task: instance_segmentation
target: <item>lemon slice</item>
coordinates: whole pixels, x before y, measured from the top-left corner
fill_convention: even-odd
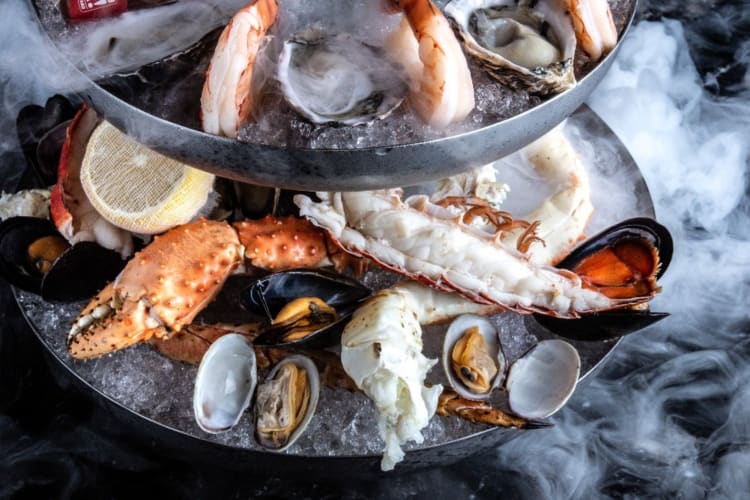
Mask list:
[[[162,155],[136,142],[104,120],[93,132],[88,142],[80,173],[81,184],[92,205],[107,220],[117,226],[136,233],[155,234],[191,220],[206,202],[213,185],[214,176]]]

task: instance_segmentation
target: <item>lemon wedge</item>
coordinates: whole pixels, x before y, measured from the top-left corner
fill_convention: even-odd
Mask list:
[[[87,145],[80,173],[81,184],[91,203],[101,216],[113,224],[130,231],[143,234],[155,234],[191,220],[205,204],[212,189],[214,176],[162,155],[138,143],[104,120],[92,133]]]

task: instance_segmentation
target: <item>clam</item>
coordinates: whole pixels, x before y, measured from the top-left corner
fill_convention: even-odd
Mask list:
[[[442,361],[445,372],[450,384],[457,393],[464,398],[476,400],[487,399],[493,389],[500,385],[504,377],[506,361],[500,345],[498,333],[493,325],[485,318],[471,314],[465,314],[456,318],[451,324],[446,332],[443,348]]]
[[[667,228],[650,218],[631,218],[606,229],[582,243],[556,267],[572,270],[586,275],[587,279],[609,296],[616,297],[623,288],[630,287],[635,282],[650,282],[650,289],[645,289],[641,292],[645,297],[657,290],[656,280],[661,277],[669,265],[673,252],[673,241]],[[613,310],[587,315],[577,319],[566,319],[534,314],[536,321],[549,330],[561,336],[577,340],[589,340],[594,341],[611,339],[635,332],[667,317],[667,313],[652,312],[646,308]],[[646,276],[650,280],[630,279],[631,275],[635,278]]]
[[[309,358],[299,355],[293,355],[284,359],[271,370],[263,383],[258,386],[255,406],[256,440],[265,448],[277,451],[284,451],[296,441],[307,427],[315,411],[319,396],[319,375],[315,365]]]
[[[256,356],[253,348],[242,334],[230,333],[213,342],[204,355],[199,366],[194,388],[193,407],[196,422],[203,431],[210,433],[218,433],[228,430],[237,424],[242,415],[249,405],[256,386],[257,377]]]
[[[576,48],[576,40],[574,28],[564,4],[557,0],[453,0],[445,6],[445,13],[451,20],[468,53],[484,66],[492,77],[511,87],[542,95],[561,92],[575,85],[573,62]]]
[[[27,291],[41,295],[45,300],[64,301],[80,300],[92,296],[108,282],[115,278],[125,264],[119,254],[91,242],[81,242],[71,246],[65,240],[49,220],[22,216],[7,219],[0,224],[0,273],[10,284]]]
[[[345,125],[359,125],[385,118],[402,103],[408,89],[407,77],[401,67],[388,61],[380,49],[364,43],[347,34],[328,34],[317,29],[311,28],[295,35],[284,43],[278,66],[277,77],[286,100],[299,113],[314,123],[335,123]]]
[[[297,269],[272,274],[259,280],[242,292],[241,299],[242,304],[248,311],[266,316],[269,324],[253,342],[257,345],[321,347],[337,344],[344,325],[361,301],[371,294],[370,290],[355,280],[333,272],[320,270]]]
[[[511,365],[505,385],[511,410],[518,415],[530,419],[541,419],[549,417],[563,406],[574,392],[580,372],[580,358],[576,349],[570,344],[561,340],[545,340],[538,343]]]

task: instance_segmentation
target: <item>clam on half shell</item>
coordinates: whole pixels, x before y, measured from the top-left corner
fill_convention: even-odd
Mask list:
[[[258,387],[255,406],[256,440],[266,449],[282,452],[291,446],[302,434],[312,419],[318,403],[320,388],[319,373],[314,363],[310,358],[300,355],[292,355],[279,362],[269,373],[265,380]]]
[[[576,85],[573,63],[576,47],[575,32],[566,6],[559,0],[453,0],[445,6],[445,13],[451,20],[468,53],[487,69],[492,77],[513,88],[543,95],[561,92]]]
[[[381,50],[366,44],[347,34],[327,34],[317,29],[311,28],[297,34],[285,42],[280,57],[277,73],[277,77],[286,100],[295,110],[314,123],[335,123],[345,125],[359,125],[385,118],[402,103],[408,89],[407,75],[401,67],[387,60]]]
[[[501,348],[498,332],[492,324],[485,318],[472,314],[465,314],[456,318],[451,324],[446,332],[443,348],[442,361],[443,367],[451,387],[461,396],[468,399],[477,400],[487,399],[494,388],[498,387],[504,379],[506,366],[505,356]]]

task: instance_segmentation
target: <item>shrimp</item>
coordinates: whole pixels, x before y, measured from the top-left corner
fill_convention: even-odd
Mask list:
[[[207,71],[201,97],[201,111],[202,127],[204,131],[213,134],[236,138],[240,126],[248,120],[253,110],[254,102],[251,89],[254,61],[267,30],[275,23],[278,9],[277,0],[257,0],[240,10],[230,21],[221,35]]]
[[[605,54],[612,50],[617,42],[617,32],[607,0],[568,0],[568,7],[570,11],[577,39],[581,47],[589,56],[592,62],[596,62]]]
[[[411,81],[409,96],[409,102],[423,121],[434,127],[443,128],[452,123],[463,120],[475,106],[473,83],[466,58],[446,18],[431,0],[391,0],[391,4],[404,13],[404,19],[387,44],[387,49],[406,69]]]

